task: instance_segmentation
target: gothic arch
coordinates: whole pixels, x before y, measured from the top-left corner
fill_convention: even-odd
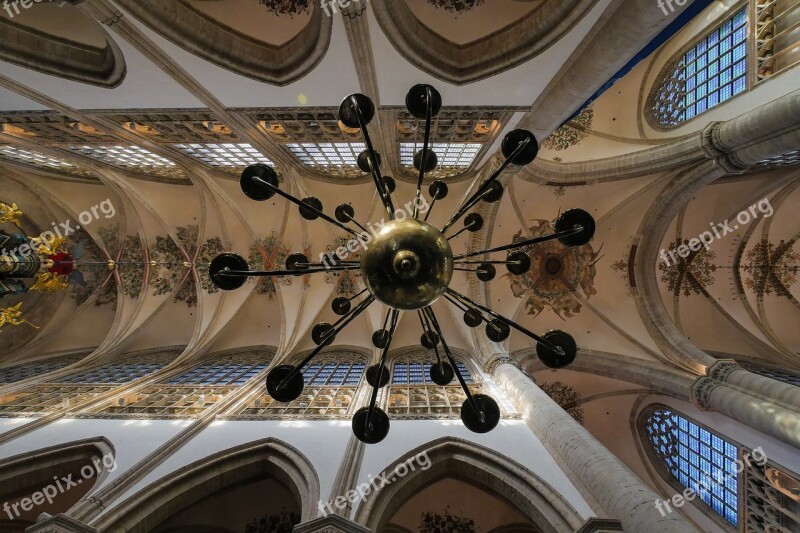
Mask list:
[[[221,67],[252,79],[275,85],[284,86],[296,81],[310,72],[324,57],[328,49],[332,33],[333,18],[325,15],[321,9],[313,9],[309,23],[283,45],[275,45],[260,41],[225,25],[183,1],[163,2],[159,0],[120,0],[120,4],[150,28],[179,46]]]
[[[110,531],[146,532],[151,530],[174,513],[223,489],[239,483],[268,478],[272,478],[285,485],[301,504],[303,522],[312,519],[316,514],[320,491],[318,475],[310,461],[297,449],[274,438],[267,438],[245,444],[216,453],[179,469],[147,486],[100,518],[93,526],[101,530]]]
[[[41,72],[70,80],[110,89],[119,86],[125,78],[127,71],[124,55],[118,45],[99,24],[94,23],[97,32],[101,32],[105,38],[105,44],[102,48],[70,39],[55,36],[4,18],[0,19],[0,59]]]
[[[380,475],[392,476],[396,466],[411,460],[420,453],[426,453],[432,466],[425,470],[414,470],[404,477],[398,477],[395,482],[382,487],[366,496],[356,512],[356,521],[372,531],[383,531],[388,521],[406,500],[417,491],[434,482],[447,477],[457,479],[491,491],[517,508],[546,533],[577,530],[584,521],[576,510],[556,491],[536,474],[518,463],[483,446],[456,437],[446,437],[430,442],[410,451],[391,463]]]
[[[484,79],[515,67],[539,55],[574,27],[595,3],[591,0],[544,0],[540,6],[515,22],[478,40],[465,44],[454,43],[422,23],[404,1],[383,1],[370,3],[381,29],[397,51],[411,63],[430,75],[452,84],[461,85]]]
[[[61,487],[55,485],[54,474],[60,477],[62,473],[74,481],[92,480],[90,484],[74,485],[73,489],[63,491],[67,498],[71,496],[73,505],[79,501],[105,480],[109,473],[111,466],[104,466],[103,457],[115,457],[115,449],[111,442],[103,437],[95,437],[34,450],[7,458],[0,462],[0,499],[8,503],[37,491],[42,491],[49,486]],[[83,467],[88,465],[94,474],[83,476],[81,472]],[[47,508],[53,514],[66,512],[67,509]],[[0,530],[6,531],[3,527],[4,513],[0,520]],[[71,501],[69,499],[60,503],[65,506]],[[96,463],[100,464],[99,469],[91,465]],[[60,504],[56,498],[55,505]]]

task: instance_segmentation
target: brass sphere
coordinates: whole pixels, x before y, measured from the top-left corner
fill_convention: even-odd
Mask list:
[[[440,231],[427,223],[416,219],[407,218],[402,220],[393,220],[383,225],[367,245],[367,250],[362,254],[360,266],[363,278],[367,287],[377,300],[394,309],[413,310],[428,306],[441,296],[448,286],[452,277],[454,264],[452,251],[447,240]]]

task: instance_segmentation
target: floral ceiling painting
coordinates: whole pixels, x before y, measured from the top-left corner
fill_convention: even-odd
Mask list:
[[[755,292],[758,298],[773,294],[777,296],[792,299],[790,288],[797,280],[797,274],[800,267],[800,255],[793,250],[794,241],[785,242],[781,240],[777,245],[767,240],[761,240],[745,254],[744,263],[741,267],[745,274],[744,286]]]
[[[555,132],[545,139],[541,148],[558,151],[562,151],[578,144],[589,135],[592,125],[594,117],[594,112],[591,106],[588,106],[577,115],[559,128]]]
[[[714,283],[714,275],[718,267],[714,263],[716,256],[715,252],[702,247],[697,251],[690,250],[686,258],[682,257],[676,252],[680,246],[688,245],[689,240],[671,242],[666,251],[666,255],[675,260],[668,263],[664,261],[659,261],[658,266],[660,273],[660,281],[666,285],[669,292],[675,295],[681,295],[685,296],[706,294],[706,288]]]
[[[572,317],[580,312],[582,306],[574,291],[580,290],[587,299],[598,292],[593,284],[597,272],[595,266],[599,258],[600,248],[596,253],[590,244],[568,248],[556,239],[522,249],[530,256],[532,266],[529,271],[522,275],[508,274],[513,295],[518,298],[527,298],[525,305],[528,314],[536,316],[548,307],[563,319]],[[544,220],[535,220],[530,229],[530,236],[524,235],[521,230],[514,235],[513,242],[518,242],[528,238],[546,235],[552,232],[551,222]]]

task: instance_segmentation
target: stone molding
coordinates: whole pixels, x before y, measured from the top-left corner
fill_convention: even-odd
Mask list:
[[[707,368],[707,377],[722,382],[726,382],[732,373],[739,370],[744,370],[734,359],[721,359]]]
[[[506,354],[502,354],[500,355],[496,355],[493,357],[484,365],[483,370],[487,375],[493,375],[498,366],[505,364],[509,364],[516,367],[516,368],[521,369],[521,367],[517,360],[511,356]]]
[[[691,389],[691,398],[693,403],[700,408],[706,411],[711,411],[712,409],[710,405],[710,396],[715,389],[723,385],[723,383],[707,377],[699,377],[694,382]]]
[[[329,515],[324,517],[315,519],[309,522],[302,523],[295,526],[293,530],[294,533],[370,533],[370,530],[356,523],[337,515]]]
[[[62,514],[51,516],[25,529],[25,533],[97,533],[97,529],[89,526]]]
[[[594,517],[587,520],[580,529],[575,532],[578,533],[601,533],[622,532],[623,530],[620,521],[608,518],[600,518]]]

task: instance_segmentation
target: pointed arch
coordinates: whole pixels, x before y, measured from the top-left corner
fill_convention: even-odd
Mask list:
[[[127,531],[131,533],[144,533],[151,530],[177,512],[219,491],[237,484],[271,478],[283,484],[301,504],[303,522],[316,516],[320,492],[319,478],[311,462],[297,449],[277,439],[268,438],[248,443],[213,454],[177,470],[165,477],[157,480],[141,490],[114,508],[113,512],[104,514],[92,526],[105,531]]]
[[[372,531],[383,531],[389,520],[408,498],[426,486],[445,478],[454,478],[492,492],[516,508],[546,533],[577,530],[584,521],[577,511],[555,490],[535,473],[516,462],[492,450],[472,442],[453,437],[445,437],[430,442],[406,453],[388,466],[377,478],[384,476],[391,477],[396,467],[425,453],[430,461],[430,467],[424,470],[416,469],[388,485],[384,485],[366,496],[356,512],[356,521]]]

